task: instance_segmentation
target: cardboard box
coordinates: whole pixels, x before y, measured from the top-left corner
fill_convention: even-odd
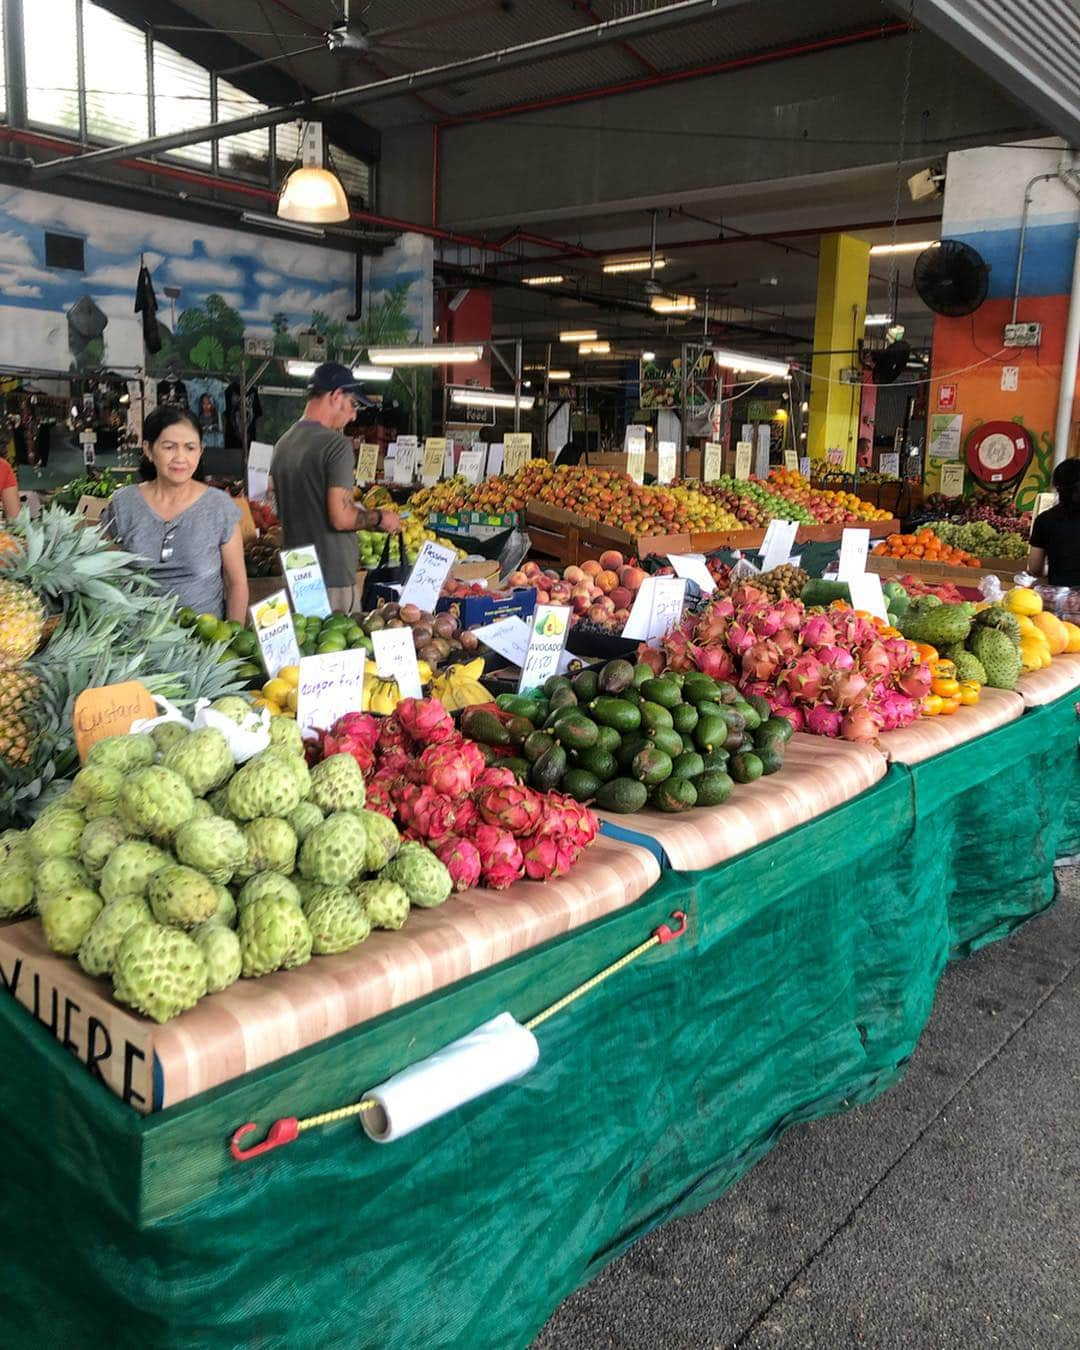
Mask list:
[[[461,598],[443,597],[437,602],[436,611],[456,613],[463,628],[472,628],[489,624],[503,618],[514,616],[527,620],[532,616],[536,605],[536,588],[517,588],[504,596],[486,595],[470,596]]]
[[[486,560],[475,562],[458,562],[451,568],[451,575],[453,579],[469,583],[476,581],[486,582],[490,587],[498,581],[500,568],[496,560]]]
[[[85,495],[80,498],[77,507],[77,511],[89,523],[95,524],[99,522],[108,503],[108,498],[103,498]]]

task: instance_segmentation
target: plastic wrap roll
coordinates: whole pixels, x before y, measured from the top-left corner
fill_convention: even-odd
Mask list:
[[[360,1116],[365,1131],[374,1142],[385,1143],[405,1136],[459,1106],[526,1074],[539,1060],[539,1046],[532,1033],[504,1012],[426,1059],[414,1064],[364,1095],[377,1104]]]

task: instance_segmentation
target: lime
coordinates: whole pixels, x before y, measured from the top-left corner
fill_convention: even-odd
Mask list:
[[[242,631],[233,638],[231,645],[232,650],[240,657],[247,658],[255,654],[257,647],[257,641],[254,634],[246,631]]]
[[[234,636],[244,631],[244,624],[238,621],[232,620],[227,620],[226,623],[227,623],[231,633]]]
[[[210,643],[218,640],[217,632],[220,621],[213,614],[203,614],[198,616],[194,626],[200,638],[205,642]]]
[[[262,679],[262,668],[254,662],[246,661],[240,665],[237,672],[240,677],[246,680]]]
[[[175,617],[177,622],[181,627],[188,628],[194,626],[196,622],[197,616],[194,610],[189,607],[185,606],[178,610]]]
[[[223,620],[215,622],[215,631],[212,640],[219,642],[231,643],[234,634],[228,622]]]
[[[302,655],[312,655],[316,654],[316,644],[313,638],[299,645]]]
[[[353,620],[348,616],[335,614],[323,621],[322,631],[346,629],[353,625]]]
[[[324,654],[343,651],[348,645],[344,637],[339,634],[332,633],[321,636],[317,647],[317,654]]]

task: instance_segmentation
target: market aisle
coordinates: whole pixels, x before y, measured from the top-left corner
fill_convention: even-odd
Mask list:
[[[683,1347],[687,1350],[836,1350],[845,1346],[926,1350],[1038,1346],[1066,1350],[1080,1346],[1080,1292],[1075,1275],[1080,1256],[1080,1072],[1080,868],[1058,871],[1063,899],[1056,909],[1015,936],[947,969],[930,1023],[904,1082],[877,1101],[848,1115],[797,1129],[728,1195],[701,1213],[656,1231],[561,1307],[535,1343],[534,1350]]]

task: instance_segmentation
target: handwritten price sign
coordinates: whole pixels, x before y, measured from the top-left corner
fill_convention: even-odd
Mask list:
[[[424,612],[433,612],[443,586],[457,556],[455,550],[428,540],[423,543],[412,571],[402,590],[401,604],[415,604]]]
[[[297,722],[303,734],[331,728],[339,718],[350,712],[360,711],[362,704],[366,652],[361,649],[304,657],[299,661],[300,675],[297,691]]]

